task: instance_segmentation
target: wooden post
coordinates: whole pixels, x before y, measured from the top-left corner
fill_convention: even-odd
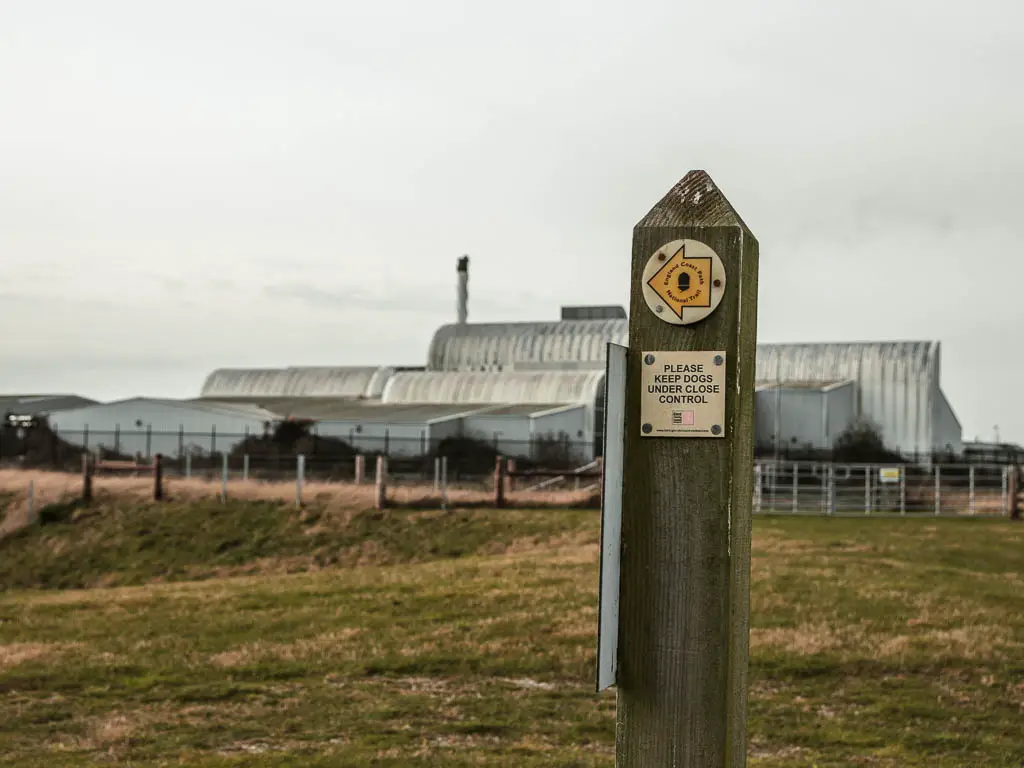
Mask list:
[[[515,480],[514,473],[516,472],[517,464],[515,458],[511,458],[506,461],[505,490],[506,496],[515,491]]]
[[[82,498],[83,502],[88,503],[93,499],[92,466],[89,454],[85,452],[82,456]]]
[[[494,506],[499,509],[505,507],[505,459],[499,454],[496,459],[493,483],[494,481]]]
[[[153,459],[154,495],[154,501],[162,501],[164,497],[163,480],[163,454],[157,453]]]
[[[356,485],[361,485],[365,480],[365,456],[359,453],[355,458],[355,476],[354,481]]]
[[[692,768],[734,768],[745,765],[751,523],[754,470],[753,438],[758,264],[758,242],[705,171],[688,173],[634,228],[631,272],[621,538],[621,567],[616,764],[622,768],[673,766]],[[643,377],[657,352],[724,352],[724,423],[704,427],[708,436],[661,436],[641,419]],[[674,309],[666,302],[660,315],[645,296],[644,270],[675,241],[686,240],[687,254],[700,254],[706,245],[720,258],[726,280],[717,282],[711,257],[683,283],[682,268],[663,279],[689,297],[699,288],[720,292],[720,303],[703,318],[685,326],[661,319]],[[681,405],[678,419],[673,411],[669,424],[691,424]],[[680,256],[674,245],[665,264]],[[691,312],[683,301],[678,318]]]
[[[386,505],[387,471],[387,457],[382,455],[377,457],[374,502],[375,509],[380,510],[385,509]]]
[[[447,483],[447,466],[448,460],[446,456],[441,457],[441,507],[443,510],[447,509],[448,486]]]
[[[27,497],[27,524],[32,525],[38,522],[35,509],[35,495],[34,480],[30,480],[29,483]]]
[[[1010,519],[1020,519],[1020,507],[1018,501],[1019,484],[1018,481],[1018,469],[1016,464],[1011,464],[1008,469],[1007,473],[1008,479],[1008,492],[1007,501],[1008,505],[1007,514]]]
[[[303,492],[303,484],[305,472],[305,455],[301,454],[297,456],[296,477],[296,506],[300,508],[302,507]]]

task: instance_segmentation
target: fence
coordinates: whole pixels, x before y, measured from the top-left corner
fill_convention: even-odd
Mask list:
[[[758,462],[755,467],[754,512],[825,515],[916,516],[964,515],[973,516],[999,516],[1008,514],[1017,491],[1015,468],[997,465],[936,465],[932,467],[909,465],[840,464],[794,462]]]
[[[313,458],[350,457],[359,454],[403,459],[431,458],[443,455],[468,466],[470,458],[477,458],[477,472],[487,473],[497,455],[527,459],[539,465],[566,468],[592,461],[603,453],[600,441],[572,439],[567,434],[525,436],[518,432],[465,435],[439,434],[426,427],[413,436],[408,425],[377,425],[372,435],[355,426],[343,434],[319,435],[316,427],[289,426],[284,442],[264,433],[218,431],[215,426],[202,431],[158,430],[147,427],[121,427],[103,430],[94,429],[64,430],[43,421],[36,425],[0,424],[0,462],[20,461],[30,465],[60,467],[74,464],[82,451],[102,453],[113,458],[150,460],[158,453],[172,460],[189,456],[198,461],[206,459],[217,462],[224,453],[234,458],[245,454],[294,460],[299,453]],[[783,445],[777,453],[762,446],[754,453],[759,461],[803,464],[844,463],[855,458],[827,451],[801,451]],[[905,462],[923,465],[996,464],[988,454],[970,453],[966,458],[944,453],[905,455]],[[866,461],[885,461],[884,455]]]
[[[355,429],[343,437],[322,435],[296,427],[283,437],[249,433],[226,433],[213,428],[205,432],[161,431],[148,428],[101,430],[85,429],[76,431],[51,429],[47,426],[30,429],[0,429],[0,462],[16,462],[38,467],[67,468],[75,464],[83,451],[118,459],[150,459],[158,453],[173,463],[188,458],[198,466],[205,462],[219,466],[221,456],[228,455],[233,463],[245,455],[257,458],[268,468],[283,467],[300,453],[318,462],[338,461],[351,463],[356,454],[430,463],[434,457],[447,456],[467,469],[472,465],[481,475],[489,472],[497,455],[513,456],[544,466],[568,468],[593,460],[600,451],[600,445],[593,441],[539,435],[525,439],[517,439],[500,432],[489,435],[463,436],[456,435],[436,436],[425,430],[415,437],[393,435],[386,427],[380,435],[361,434]]]

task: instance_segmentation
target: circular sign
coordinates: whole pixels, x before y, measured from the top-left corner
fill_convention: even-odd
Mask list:
[[[643,295],[649,309],[668,324],[687,325],[703,320],[716,309],[724,294],[726,283],[725,268],[719,256],[707,245],[697,240],[683,239],[665,243],[648,260],[642,278]]]

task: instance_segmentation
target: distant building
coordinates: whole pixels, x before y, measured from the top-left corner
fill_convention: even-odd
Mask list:
[[[624,308],[615,306],[565,306],[558,321],[468,324],[468,256],[458,261],[457,322],[440,326],[430,341],[425,366],[300,367],[214,370],[205,380],[198,400],[174,401],[140,398],[105,405],[56,399],[17,407],[46,409],[63,432],[125,436],[147,431],[146,448],[155,452],[153,434],[166,431],[202,435],[201,443],[225,450],[228,442],[288,419],[305,419],[317,433],[343,439],[360,449],[419,454],[432,450],[442,440],[457,436],[487,440],[497,451],[526,456],[540,440],[572,444],[581,461],[600,454],[603,442],[606,344],[628,344],[628,323]],[[940,343],[927,341],[854,343],[760,344],[756,356],[755,438],[760,452],[828,454],[848,426],[867,420],[877,427],[888,450],[926,463],[935,454],[960,456],[964,451],[961,426],[940,385]],[[179,439],[159,448],[171,454],[187,443]]]

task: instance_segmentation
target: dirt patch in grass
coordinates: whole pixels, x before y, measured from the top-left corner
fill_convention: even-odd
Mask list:
[[[16,643],[0,644],[0,670],[18,666],[27,662],[56,660],[59,656],[81,646],[75,643],[52,643],[30,642]]]

